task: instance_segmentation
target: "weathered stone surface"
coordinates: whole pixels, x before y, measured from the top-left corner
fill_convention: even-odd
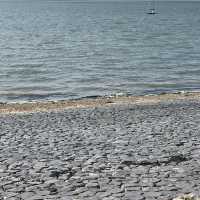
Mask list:
[[[125,199],[128,200],[135,199],[139,200],[143,200],[146,198],[142,195],[144,194],[141,192],[133,191],[135,192],[126,192],[125,195]]]
[[[27,200],[55,199],[80,200],[88,199],[107,200],[125,200],[132,199],[137,200],[172,199],[181,194],[193,193],[197,196],[199,195],[200,175],[199,163],[200,155],[200,102],[186,102],[185,101],[161,104],[140,106],[128,105],[81,109],[72,109],[56,112],[46,112],[0,115],[0,195],[0,199]]]
[[[34,193],[32,192],[26,192],[21,194],[21,198],[25,200],[30,198],[30,197],[34,196]]]

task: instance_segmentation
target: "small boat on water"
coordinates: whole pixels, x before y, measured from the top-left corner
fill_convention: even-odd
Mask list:
[[[151,9],[147,14],[152,14],[152,15],[156,14],[155,9]]]
[[[153,1],[155,0],[151,1],[151,8],[147,14],[149,14],[153,15],[157,14],[155,10],[155,1]]]

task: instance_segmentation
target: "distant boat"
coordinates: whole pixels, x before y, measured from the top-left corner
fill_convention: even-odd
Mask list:
[[[152,15],[156,14],[155,9],[151,9],[147,14],[152,14]]]
[[[151,3],[151,7],[148,13],[146,14],[150,14],[153,15],[157,14],[155,10],[155,0],[153,0]]]

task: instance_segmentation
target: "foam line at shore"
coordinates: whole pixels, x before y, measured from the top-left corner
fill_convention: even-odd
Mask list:
[[[125,104],[134,104],[138,105],[153,104],[165,102],[171,102],[175,101],[184,100],[188,101],[191,100],[195,100],[199,101],[200,99],[200,92],[180,92],[178,93],[172,93],[155,95],[135,96],[123,96],[101,97],[93,99],[92,99],[68,100],[51,101],[41,102],[35,102],[13,103],[1,103],[0,106],[0,113],[6,114],[13,113],[36,112],[42,112],[57,111],[66,109],[81,108],[94,107],[105,106]]]

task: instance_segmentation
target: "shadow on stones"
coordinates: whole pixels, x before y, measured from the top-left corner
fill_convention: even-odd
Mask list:
[[[74,175],[76,172],[72,170],[55,170],[50,172],[52,173],[48,176],[55,178],[60,178],[58,177],[64,174],[68,174],[68,177],[66,178],[70,179],[73,175],[74,177]]]
[[[183,162],[190,160],[190,159],[185,156],[181,154],[179,155],[175,155],[170,157],[170,159],[169,159],[167,164],[173,162],[178,163],[176,164]]]
[[[174,162],[174,163],[178,164],[182,162],[184,162],[190,160],[190,158],[188,158],[184,155],[180,154],[181,155],[174,155],[168,158],[170,159],[161,161],[158,160],[154,161],[150,161],[146,160],[138,162],[138,161],[127,160],[123,161],[122,160],[122,164],[129,166],[132,165],[137,165],[146,166],[148,165],[159,166],[163,164],[166,164],[167,165]]]

